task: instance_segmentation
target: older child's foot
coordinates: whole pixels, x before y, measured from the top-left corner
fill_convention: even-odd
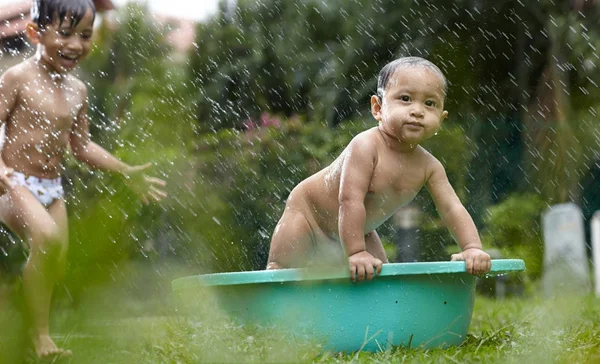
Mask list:
[[[39,359],[50,359],[60,357],[68,357],[72,355],[72,352],[69,350],[65,350],[56,346],[56,345],[50,337],[49,335],[41,335],[36,338],[33,338],[33,342],[35,349],[37,355]]]

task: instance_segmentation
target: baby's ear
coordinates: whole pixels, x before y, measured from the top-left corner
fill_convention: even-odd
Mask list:
[[[371,95],[371,112],[373,116],[376,120],[380,121],[381,117],[382,100],[381,100],[379,96],[375,95]]]
[[[39,44],[41,39],[41,32],[39,28],[35,23],[31,22],[29,22],[26,27],[26,32],[27,36],[31,41],[34,44]]]
[[[444,110],[441,115],[440,120],[441,123],[448,115],[448,111]]]

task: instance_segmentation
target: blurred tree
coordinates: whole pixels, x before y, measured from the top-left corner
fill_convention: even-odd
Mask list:
[[[196,220],[200,207],[193,199],[181,197],[193,194],[196,165],[190,155],[195,148],[195,124],[192,110],[185,98],[188,94],[185,71],[180,67],[175,67],[170,61],[168,48],[163,39],[163,30],[151,22],[144,7],[129,4],[118,12],[115,22],[104,19],[97,31],[94,49],[82,65],[88,89],[90,108],[89,114],[92,139],[132,166],[150,161],[156,166],[148,173],[168,180],[167,191],[171,197],[159,204],[144,207],[119,178],[88,170],[72,159],[67,160],[66,176],[70,202],[69,210],[71,243],[69,252],[68,287],[71,297],[77,301],[85,290],[108,280],[115,280],[122,274],[121,265],[132,259],[144,257],[162,259],[174,250],[182,251],[199,242]]]
[[[283,211],[287,197],[291,191],[300,181],[324,167],[337,156],[353,136],[365,127],[362,123],[349,123],[339,130],[335,131],[320,123],[306,123],[295,117],[286,119],[264,113],[257,121],[244,131],[221,130],[215,135],[207,134],[201,140],[203,154],[201,171],[204,181],[200,188],[208,188],[212,193],[211,201],[218,200],[218,204],[207,206],[213,221],[204,226],[214,226],[218,230],[223,229],[222,235],[212,235],[208,248],[214,258],[213,270],[263,269],[266,264],[270,236]]]
[[[596,1],[583,2],[575,1],[556,3],[552,1],[542,1],[518,8],[518,14],[528,13],[533,28],[525,29],[521,25],[521,38],[527,37],[540,39],[544,44],[543,51],[536,58],[538,62],[533,63],[538,69],[534,77],[529,76],[529,88],[522,80],[520,111],[523,122],[523,137],[527,151],[524,166],[531,182],[532,190],[542,194],[551,203],[557,203],[580,200],[582,191],[580,182],[593,163],[590,163],[589,154],[585,149],[592,141],[589,137],[599,128],[590,122],[590,116],[595,117],[595,112],[589,108],[594,106],[594,97],[598,96],[598,85],[592,80],[599,75],[595,65],[598,58],[596,49],[600,44],[600,36],[597,25],[600,9]],[[523,44],[523,51],[526,62],[534,49],[526,50],[527,44]],[[531,30],[538,34],[542,36],[532,37]],[[528,67],[522,64],[521,68]]]
[[[485,210],[500,203],[495,216],[509,216],[521,199],[528,204],[530,193],[539,194],[545,203],[577,197],[578,181],[597,160],[598,126],[594,119],[598,111],[598,90],[593,80],[597,78],[597,2],[564,2],[556,6],[548,0],[525,5],[515,0],[485,2],[473,0],[413,2],[396,1],[240,0],[235,3],[222,2],[217,17],[197,27],[197,38],[186,69],[170,64],[161,31],[150,24],[142,6],[130,6],[119,16],[120,27],[112,28],[108,22],[99,28],[97,46],[85,65],[89,78],[94,138],[129,161],[143,161],[151,155],[174,180],[170,185],[172,200],[161,208],[140,210],[120,184],[103,178],[93,179],[80,171],[73,177],[80,206],[97,205],[100,211],[84,211],[73,235],[85,242],[85,221],[108,221],[104,237],[100,230],[94,235],[100,245],[107,236],[118,244],[101,248],[109,251],[87,257],[83,246],[75,250],[79,270],[96,255],[104,263],[135,256],[136,252],[174,251],[178,256],[207,270],[232,270],[263,267],[268,241],[289,192],[299,181],[323,167],[336,157],[352,136],[374,124],[369,112],[368,98],[375,91],[377,74],[382,66],[398,56],[417,55],[430,59],[441,67],[451,83],[445,107],[451,112],[439,135],[425,144],[443,163],[454,186],[479,225],[488,224],[498,231],[503,218],[487,220]],[[428,214],[423,228],[437,245],[449,243],[448,233],[438,225],[434,206],[424,191],[416,200]],[[514,231],[525,226],[517,225],[501,237],[521,239]],[[146,250],[146,242],[164,241]],[[119,197],[128,200],[122,205],[116,202]],[[111,192],[99,198],[97,191]]]
[[[317,1],[294,2],[290,1],[269,1],[265,4],[247,0],[237,1],[234,10],[222,5],[220,14],[206,24],[199,24],[197,32],[197,45],[190,57],[190,76],[193,84],[198,90],[196,99],[198,111],[198,119],[202,129],[206,131],[215,130],[225,127],[240,127],[245,119],[258,117],[263,110],[290,116],[297,113],[312,116],[315,77],[321,72],[321,65],[328,62],[330,57],[329,44],[335,44],[337,35],[329,29],[341,25],[342,20],[336,10],[321,12]],[[334,1],[330,5],[335,9]]]
[[[529,191],[543,194],[547,200],[557,202],[577,198],[577,183],[592,162],[581,162],[581,141],[589,138],[590,125],[583,122],[580,110],[588,110],[597,98],[598,91],[593,80],[598,71],[596,65],[598,3],[594,1],[542,1],[526,4],[516,0],[493,2],[466,0],[449,3],[439,0],[411,3],[390,0],[370,1],[304,1],[268,0],[260,2],[245,0],[225,8],[212,22],[198,26],[198,49],[191,54],[190,75],[199,92],[197,96],[199,122],[203,131],[223,127],[239,127],[247,117],[255,117],[263,111],[286,114],[298,113],[312,120],[326,120],[330,126],[359,117],[369,118],[368,99],[375,89],[377,71],[387,62],[402,55],[423,56],[438,64],[451,81],[447,105],[453,121],[467,130],[466,135],[475,141],[471,162],[472,183],[465,186],[472,192],[473,212],[482,211],[487,205],[501,201],[513,191]]]

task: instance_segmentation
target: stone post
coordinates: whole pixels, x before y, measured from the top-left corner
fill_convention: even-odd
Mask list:
[[[578,293],[585,294],[590,290],[588,258],[586,252],[583,216],[580,208],[572,203],[552,205],[542,216],[542,222],[544,242],[544,267],[542,283],[544,294],[548,297],[558,295]]]
[[[395,231],[395,243],[397,251],[396,262],[417,262],[420,257],[420,247],[418,243],[418,229],[421,223],[422,213],[421,209],[416,206],[408,205],[398,210],[394,215],[393,220]]]
[[[596,211],[593,216],[591,222],[591,235],[592,247],[593,261],[594,271],[595,291],[595,295],[600,298],[600,211]]]

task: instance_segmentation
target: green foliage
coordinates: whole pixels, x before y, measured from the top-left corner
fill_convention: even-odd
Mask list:
[[[269,1],[264,4],[248,1],[238,1],[232,10],[227,8],[217,17],[205,24],[200,24],[197,29],[196,46],[190,56],[190,79],[197,91],[197,117],[203,131],[231,127],[240,127],[244,120],[257,117],[264,110],[288,117],[298,113],[317,120],[311,111],[321,99],[315,88],[324,63],[330,58],[327,46],[336,42],[336,34],[330,29],[340,29],[343,22],[336,11],[324,9],[322,5],[311,1],[300,4],[290,1]],[[305,21],[311,24],[307,29]]]
[[[361,124],[353,124],[334,130],[317,123],[306,123],[298,118],[283,119],[264,114],[262,120],[273,119],[278,126],[259,127],[243,132],[224,129],[214,134],[207,134],[201,139],[202,161],[203,167],[199,170],[202,180],[197,187],[211,193],[214,205],[204,204],[206,211],[216,221],[207,226],[224,226],[228,232],[222,236],[213,236],[209,240],[209,250],[218,260],[218,270],[260,269],[264,267],[271,234],[283,210],[287,196],[299,182],[328,165],[342,150],[354,135],[365,126]]]
[[[528,276],[532,278],[539,278],[542,272],[543,254],[543,243],[540,224],[542,211],[548,206],[539,195],[528,194],[522,195],[516,194],[511,196],[499,204],[490,207],[485,218],[486,228],[483,234],[483,239],[487,246],[494,246],[502,249],[504,257],[518,257],[526,262]]]
[[[196,226],[199,204],[187,197],[193,188],[195,176],[190,156],[194,149],[195,126],[191,107],[187,101],[186,76],[181,67],[174,67],[164,53],[167,48],[162,40],[162,33],[147,17],[144,8],[133,5],[124,8],[118,16],[120,26],[114,31],[109,31],[115,24],[103,23],[100,27],[96,46],[83,65],[89,88],[90,109],[89,116],[92,139],[119,158],[131,165],[142,164],[151,161],[154,166],[147,174],[167,180],[167,192],[171,197],[159,204],[144,207],[118,176],[110,176],[101,172],[91,172],[71,158],[67,159],[65,175],[69,194],[70,245],[66,283],[69,291],[68,297],[76,301],[93,286],[112,280],[122,264],[137,259],[157,260],[162,259],[182,244],[188,247],[198,243],[194,233],[200,229]]]
[[[86,76],[89,80],[89,115],[92,120],[91,126],[92,134],[104,142],[114,142],[115,133],[121,126],[121,119],[126,118],[132,96],[138,92],[147,82],[155,82],[159,85],[166,73],[165,62],[165,57],[169,48],[164,43],[161,29],[147,17],[147,9],[141,5],[129,4],[119,12],[115,22],[111,22],[105,17],[98,29],[95,43],[91,53],[82,65],[82,69],[86,72]]]
[[[74,169],[67,174],[75,194],[72,211],[83,206],[99,206],[104,212],[87,212],[74,220],[73,235],[85,241],[85,221],[98,221],[122,252],[101,253],[97,264],[108,267],[115,261],[138,258],[141,250],[153,260],[172,253],[202,272],[262,268],[270,237],[291,188],[332,161],[354,135],[372,125],[367,102],[375,87],[377,74],[382,65],[399,55],[423,55],[441,66],[451,83],[446,105],[451,114],[439,134],[424,144],[445,166],[449,179],[480,227],[487,226],[486,244],[510,247],[514,255],[527,257],[530,272],[537,269],[532,257],[539,253],[534,213],[518,206],[529,202],[507,198],[512,191],[531,191],[519,166],[524,151],[520,116],[512,110],[523,101],[521,91],[534,92],[535,72],[505,49],[523,34],[522,28],[507,26],[503,19],[513,19],[519,3],[510,1],[502,7],[480,3],[474,13],[469,1],[449,5],[442,1],[414,4],[384,0],[373,6],[358,1],[303,1],[269,0],[261,2],[246,0],[233,3],[222,2],[218,16],[197,26],[197,37],[186,68],[170,63],[162,32],[145,17],[146,9],[137,5],[128,6],[118,15],[119,28],[105,21],[97,31],[98,42],[84,66],[90,88],[90,114],[93,138],[130,164],[154,160],[158,174],[169,180],[169,199],[159,207],[140,207],[118,181]],[[445,247],[453,243],[446,229],[440,225],[433,203],[424,188],[415,201],[426,214],[421,230],[424,252],[438,259],[446,259]],[[568,15],[561,29],[574,24],[577,34],[560,33],[589,54],[584,41],[588,22]],[[581,118],[576,135],[588,146],[584,155],[593,159],[593,117]],[[547,14],[554,11],[545,3],[517,11],[534,32],[540,29],[535,13]],[[521,45],[532,62],[542,63],[544,56],[526,49],[544,49],[546,40],[535,38]],[[73,244],[73,273],[90,262],[94,255]],[[590,90],[586,80],[594,74],[592,69],[575,73],[574,85]],[[380,231],[385,241],[393,240],[393,228],[389,222]],[[575,106],[591,105],[589,97],[582,92]],[[511,210],[528,215],[511,221]],[[496,203],[490,219],[485,218],[487,207]],[[127,221],[123,226],[110,220],[116,216]],[[507,212],[498,208],[505,202],[513,207]],[[576,175],[583,175],[586,168],[580,167]],[[507,245],[503,241],[520,242]]]
[[[324,121],[330,126],[367,117],[368,99],[374,91],[377,73],[384,64],[398,56],[413,55],[426,57],[439,65],[447,76],[450,86],[446,104],[454,123],[463,127],[469,140],[469,169],[451,178],[466,187],[461,196],[480,225],[487,205],[498,203],[514,192],[540,192],[549,203],[554,203],[558,194],[574,199],[581,195],[578,183],[597,157],[593,154],[596,128],[591,120],[597,115],[598,88],[593,81],[599,69],[593,66],[599,37],[594,22],[600,10],[596,4],[543,1],[525,5],[518,1],[504,1],[501,6],[493,2],[475,3],[471,1],[446,2],[441,0],[412,3],[383,0],[374,5],[358,1],[302,1],[270,0],[257,2],[248,0],[223,4],[220,14],[211,21],[198,27],[197,48],[192,51],[189,70],[190,79],[196,90],[196,117],[201,131],[241,127],[245,120],[256,117],[264,111],[289,117],[294,114],[302,115],[309,121]],[[568,123],[557,126],[552,115],[540,116],[532,104],[542,102],[542,115],[555,107],[540,74],[553,62],[555,49],[559,49],[561,78],[555,95],[568,98],[568,108],[559,111],[570,117]],[[465,160],[464,156],[443,155],[447,164]]]

